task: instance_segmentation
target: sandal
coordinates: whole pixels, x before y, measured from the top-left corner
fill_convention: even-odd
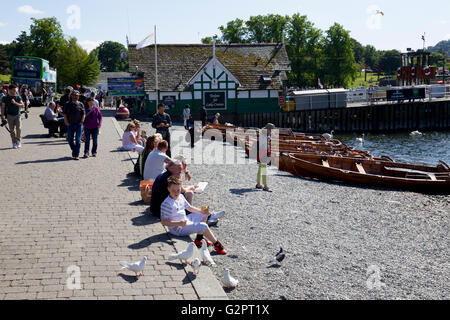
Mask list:
[[[268,188],[270,187],[265,187],[264,186],[263,191],[270,192],[271,192],[273,191]]]

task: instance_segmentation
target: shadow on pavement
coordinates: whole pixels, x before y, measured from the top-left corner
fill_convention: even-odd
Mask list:
[[[150,216],[146,214],[143,215],[132,219],[131,219],[133,226],[145,226],[159,223],[159,219],[155,217]]]
[[[134,283],[136,283],[138,280],[137,276],[132,276],[126,275],[122,273],[121,273],[117,276],[119,276],[124,280],[131,284]]]
[[[140,191],[139,185],[140,183],[140,179],[133,173],[129,173],[128,175],[127,173],[127,178],[123,180],[123,182],[119,185],[117,186],[122,187],[126,187],[131,191]]]
[[[41,163],[52,163],[68,161],[72,161],[74,160],[70,157],[62,157],[64,158],[54,159],[47,159],[43,160],[27,161],[15,163],[18,165],[38,164]]]
[[[239,195],[243,195],[247,193],[259,192],[261,190],[259,190],[252,188],[248,188],[246,189],[230,189],[230,191],[232,194]]]
[[[134,250],[138,250],[146,248],[155,243],[164,242],[165,242],[171,245],[173,244],[173,241],[171,241],[166,233],[155,235],[154,235],[139,242],[140,243],[133,244],[128,246],[128,248]]]

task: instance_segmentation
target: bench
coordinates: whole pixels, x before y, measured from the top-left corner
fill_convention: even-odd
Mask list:
[[[50,129],[49,130],[49,136],[51,133],[51,127],[49,122],[42,113],[40,116],[40,117],[42,121],[44,128]]]

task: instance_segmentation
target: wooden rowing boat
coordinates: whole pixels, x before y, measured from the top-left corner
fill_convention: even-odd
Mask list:
[[[450,194],[450,168],[446,163],[442,161],[435,167],[398,163],[392,162],[387,159],[359,159],[348,157],[325,156],[304,154],[290,154],[282,153],[280,156],[280,169],[287,171],[297,176],[355,184],[363,186],[402,189],[426,192],[434,192]]]

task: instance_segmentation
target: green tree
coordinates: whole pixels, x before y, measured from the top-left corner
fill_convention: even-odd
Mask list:
[[[214,40],[217,43],[222,43],[222,42],[218,35],[217,34],[212,37],[206,37],[201,39],[201,42],[204,44],[213,44]]]
[[[282,43],[282,38],[290,20],[290,16],[283,16],[276,14],[270,14],[265,17],[266,25],[266,42],[273,43],[271,42],[277,43]]]
[[[22,31],[20,35],[11,43],[7,45],[6,46],[6,51],[8,56],[11,62],[14,56],[25,56],[30,55],[31,46],[32,46],[31,40],[30,38],[25,31]]]
[[[48,60],[51,66],[56,65],[58,51],[63,45],[65,40],[61,25],[55,17],[47,18],[40,19],[32,18],[32,23],[30,27],[30,33],[29,38],[31,43],[31,47],[29,53],[30,55],[42,58]]]
[[[127,49],[121,43],[110,41],[105,41],[98,47],[94,50],[97,55],[99,60],[101,64],[101,70],[105,72],[124,72],[128,70],[128,59],[122,59],[121,54],[123,52],[127,52]]]
[[[379,60],[379,67],[380,71],[386,74],[393,75],[396,71],[402,64],[401,56],[401,52],[397,50],[390,50],[382,52],[382,53]]]
[[[315,28],[313,23],[308,20],[306,15],[301,15],[296,12],[291,18],[287,26],[287,50],[291,63],[292,72],[288,75],[289,79],[289,84],[292,86],[307,87],[316,87],[318,78],[321,77],[322,51],[320,45],[322,34],[320,30]]]
[[[267,17],[265,16],[260,15],[256,16],[251,16],[248,21],[245,22],[247,29],[249,42],[254,43],[263,43],[270,42],[269,40],[268,42],[267,27]]]
[[[247,29],[242,19],[235,19],[235,20],[228,22],[226,27],[224,26],[220,26],[219,29],[222,33],[222,41],[225,43],[246,43],[247,41]]]
[[[357,68],[353,52],[353,44],[349,32],[340,25],[336,23],[326,31],[326,36],[323,41],[323,47],[324,61],[323,70],[324,74],[323,79],[325,84],[330,87],[348,87],[355,79],[357,75]]]
[[[379,63],[380,53],[374,46],[368,45],[364,47],[363,56],[364,61],[366,65],[367,66],[371,69],[374,70],[376,69]]]
[[[10,69],[11,61],[8,56],[6,50],[6,46],[2,45],[0,45],[0,74],[1,74],[5,75],[10,74]]]
[[[100,72],[100,63],[98,60],[96,52],[92,51],[89,55],[78,43],[76,38],[70,38],[68,41],[66,40],[58,52],[57,59],[58,71],[60,87],[64,87],[70,85],[90,85],[94,84]]]

